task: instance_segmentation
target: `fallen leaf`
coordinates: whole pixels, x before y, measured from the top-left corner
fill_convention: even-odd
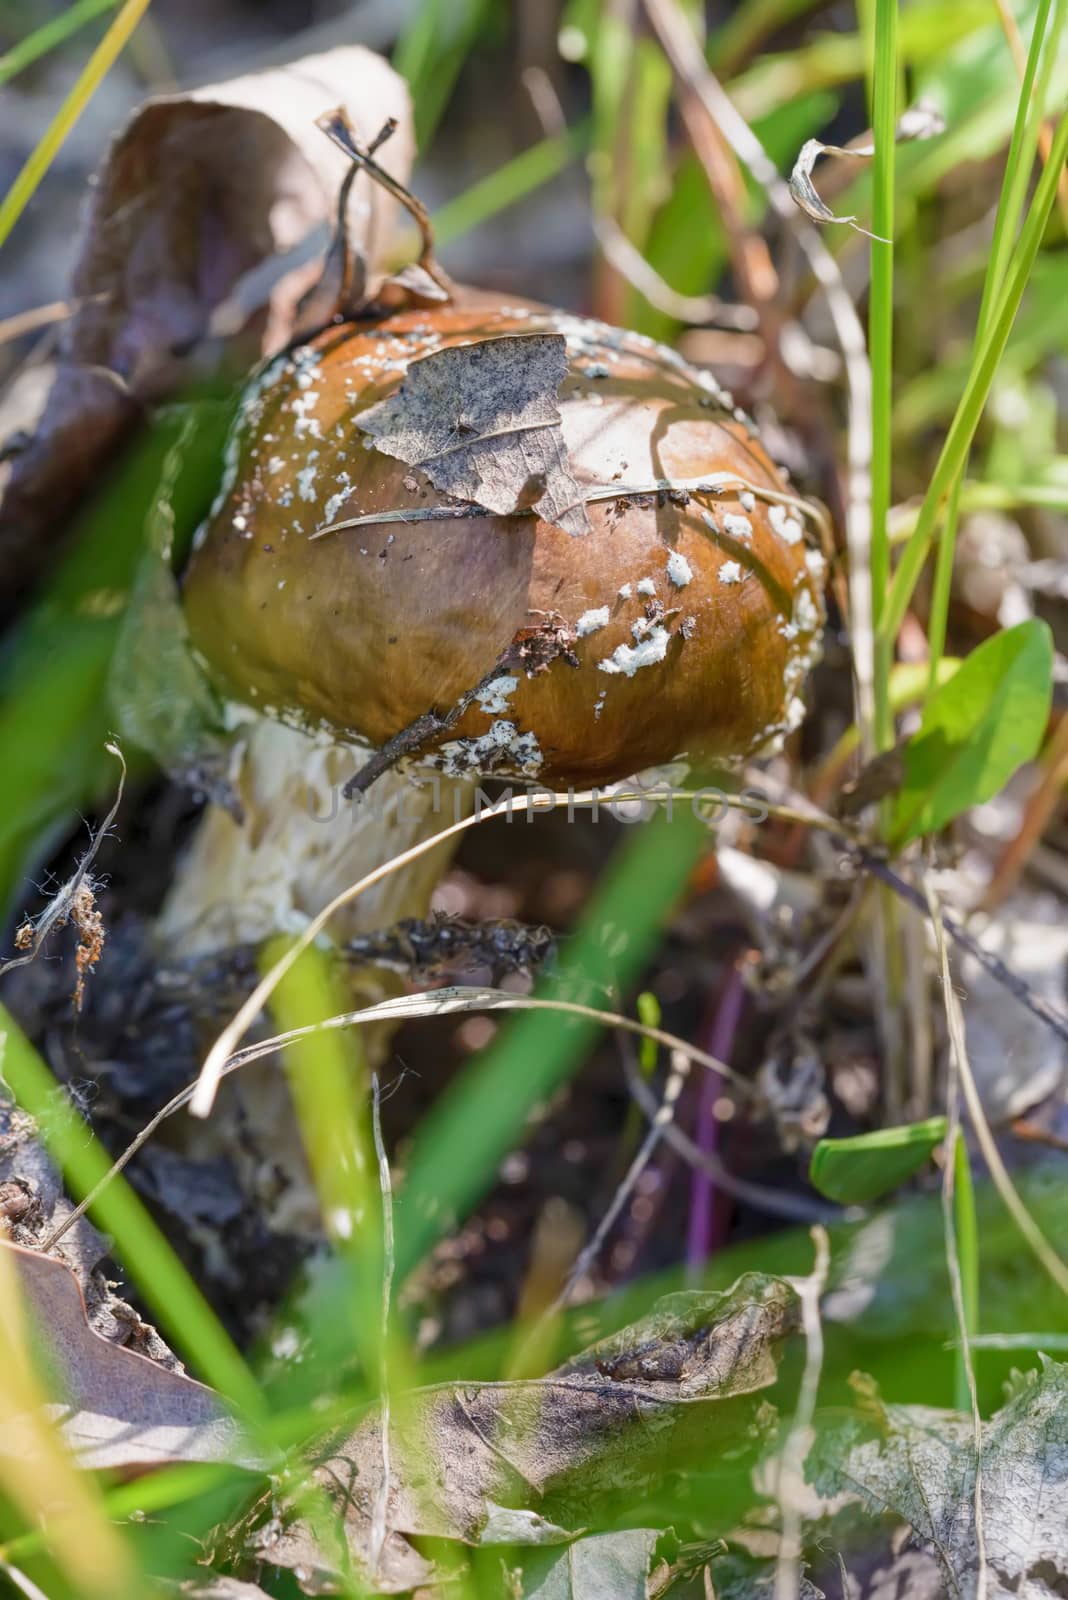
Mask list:
[[[972,1420],[963,1415],[910,1406],[890,1405],[880,1408],[874,1427],[857,1419],[827,1432],[810,1462],[809,1475],[823,1495],[850,1493],[879,1518],[891,1513],[910,1525],[918,1544],[939,1559],[948,1591],[964,1595],[974,1592],[978,1566],[974,1505],[976,1463]],[[981,1475],[989,1596],[1011,1594],[1031,1600],[1054,1600],[1068,1590],[1068,1520],[1063,1513],[1068,1495],[1068,1366],[1043,1359],[1041,1370],[1016,1377],[1005,1405],[982,1425]]]
[[[74,314],[66,325],[54,382],[33,436],[12,458],[0,513],[0,587],[31,581],[62,528],[62,517],[92,484],[103,461],[142,420],[146,404],[157,402],[220,369],[241,370],[286,344],[296,328],[299,299],[320,271],[316,260],[284,259],[319,229],[325,244],[350,162],[316,127],[316,117],[341,104],[363,139],[371,139],[391,116],[399,125],[377,159],[401,181],[407,176],[414,148],[407,87],[382,58],[359,46],[347,46],[267,72],[145,102],[113,143],[93,188],[72,288]],[[348,219],[351,245],[383,247],[396,203],[364,178],[353,184]]]
[[[591,1347],[543,1379],[524,1382],[446,1383],[394,1398],[390,1426],[390,1475],[385,1556],[390,1581],[416,1556],[407,1538],[441,1538],[476,1545],[505,1538],[514,1543],[560,1542],[582,1530],[599,1495],[632,1497],[693,1445],[707,1454],[745,1440],[755,1414],[753,1396],[777,1377],[777,1345],[797,1324],[797,1294],[784,1280],[749,1273],[724,1293],[682,1293],[665,1298],[648,1317]],[[344,1516],[350,1563],[368,1578],[372,1519],[382,1481],[382,1417],[377,1408],[366,1415],[351,1435],[322,1449],[314,1476]],[[325,1592],[342,1567],[315,1543],[302,1521],[280,1528],[274,1502],[263,1501],[268,1531],[247,1534],[257,1555],[274,1564],[306,1571],[305,1592]],[[537,1506],[537,1518],[519,1516]]]
[[[58,1260],[0,1240],[0,1247],[13,1253],[27,1298],[37,1321],[59,1398],[49,1410],[79,1465],[91,1469],[143,1470],[174,1462],[225,1462],[258,1470],[262,1465],[212,1389],[104,1339],[89,1327],[83,1295],[72,1272]],[[6,1431],[0,1433],[0,1450],[12,1447],[5,1444]]]
[[[421,470],[438,487],[450,495],[504,516],[530,509],[575,536],[590,531],[581,492],[571,471],[555,394],[568,370],[566,342],[561,334],[535,334],[504,337],[444,349],[411,363],[398,390],[357,417],[358,426],[372,436],[378,449]]]
[[[839,215],[829,208],[817,191],[812,180],[812,172],[817,160],[823,156],[854,159],[871,159],[875,153],[874,143],[867,140],[844,146],[829,144],[814,138],[805,142],[796,158],[788,183],[792,197],[800,209],[813,221],[821,225],[836,223],[849,225],[861,234],[885,243],[889,242],[861,226],[856,215]],[[934,106],[922,101],[904,111],[896,126],[894,142],[901,143],[926,140],[945,131],[945,120]]]

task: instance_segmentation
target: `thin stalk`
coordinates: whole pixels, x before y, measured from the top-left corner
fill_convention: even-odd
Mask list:
[[[877,634],[884,641],[892,641],[901,625],[930,548],[939,512],[964,464],[1033,266],[1056,197],[1058,172],[1068,153],[1068,115],[1059,121],[1051,152],[1051,159],[1039,181],[1026,222],[1017,245],[986,339],[977,343],[970,374],[933,473],[917,522],[893,579]]]
[[[872,231],[870,296],[869,301],[869,344],[872,373],[872,527],[870,571],[872,616],[877,638],[889,580],[890,562],[888,519],[891,500],[893,338],[895,134],[898,75],[897,56],[897,0],[876,0],[874,33],[873,100],[874,149]],[[875,704],[875,743],[878,751],[888,749],[894,740],[889,700],[890,644],[876,655],[874,688]]]
[[[150,0],[127,0],[86,65],[64,102],[20,171],[0,206],[0,246],[6,240],[54,159],[104,77],[123,49],[150,4]]]
[[[1021,87],[983,287],[976,332],[977,345],[986,337],[997,296],[1002,287],[1044,121],[1044,110],[1059,39],[1065,23],[1066,0],[1057,0],[1050,46],[1043,52],[1051,0],[1039,0],[1031,41],[1021,78]],[[956,537],[958,530],[961,488],[968,466],[967,453],[953,483],[940,536],[928,631],[930,671],[928,693],[935,687],[946,635]]]
[[[979,1328],[979,1299],[980,1287],[978,1227],[973,1180],[964,1137],[958,1126],[953,1151],[954,1173],[953,1197],[955,1233],[962,1294],[964,1329],[969,1345]],[[955,1405],[958,1410],[967,1411],[970,1407],[970,1389],[965,1350],[958,1348],[955,1371]]]
[[[966,458],[949,494],[944,522],[938,543],[928,627],[928,647],[929,653],[927,695],[931,693],[939,681],[940,665],[944,655],[953,572],[956,536],[958,526],[962,492],[967,464]]]

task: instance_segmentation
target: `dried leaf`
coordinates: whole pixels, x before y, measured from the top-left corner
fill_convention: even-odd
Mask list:
[[[910,1524],[919,1543],[939,1558],[948,1590],[965,1595],[974,1592],[977,1564],[974,1512],[975,1456],[971,1418],[910,1406],[888,1406],[881,1412],[878,1436],[858,1422],[827,1434],[809,1470],[822,1494],[853,1493],[878,1517],[890,1513]],[[1068,1521],[1063,1514],[1068,1490],[1068,1366],[1044,1360],[1042,1368],[1017,1379],[1006,1404],[983,1426],[981,1462],[983,1511],[988,1565],[987,1595],[1026,1595],[1029,1600],[1053,1600],[1068,1588]]]
[[[598,1494],[630,1495],[654,1479],[686,1446],[697,1444],[706,1458],[720,1440],[736,1446],[752,1422],[754,1403],[747,1398],[776,1380],[776,1346],[796,1324],[797,1295],[785,1281],[751,1273],[723,1293],[682,1293],[663,1300],[650,1316],[590,1348],[542,1380],[519,1383],[452,1383],[416,1391],[394,1404],[390,1430],[391,1469],[386,1551],[395,1572],[414,1555],[406,1537],[436,1537],[476,1544],[506,1536],[515,1543],[565,1538],[587,1519]],[[382,1479],[381,1416],[376,1410],[367,1415],[349,1438],[322,1453],[314,1475],[344,1515],[351,1561],[367,1574],[373,1512]],[[259,1543],[256,1552],[274,1564],[314,1570],[327,1585],[332,1564],[299,1521],[283,1532],[274,1522],[269,1547]],[[536,1525],[516,1516],[534,1504],[539,1512]]]
[[[37,1319],[62,1401],[49,1408],[78,1463],[87,1468],[126,1471],[156,1467],[173,1462],[223,1461],[256,1469],[260,1464],[214,1392],[184,1375],[109,1342],[91,1330],[78,1281],[66,1266],[54,1259],[0,1240],[0,1247],[14,1253],[26,1295]],[[0,1451],[13,1445],[4,1430],[0,1432]]]
[[[144,407],[225,366],[240,369],[287,343],[294,330],[300,296],[319,270],[314,260],[263,285],[264,264],[297,248],[316,229],[332,222],[349,162],[316,127],[316,117],[341,103],[363,138],[371,139],[391,115],[399,128],[380,153],[381,163],[403,181],[411,164],[413,138],[406,86],[382,58],[354,45],[299,60],[284,68],[146,102],[114,141],[93,189],[72,290],[77,309],[65,329],[62,359],[34,437],[12,460],[0,515],[0,591],[17,577],[25,582],[61,530],[57,522],[88,488],[103,461],[142,418]],[[348,218],[350,242],[357,248],[383,248],[396,203],[365,180],[354,183]]]
[[[855,215],[839,215],[829,208],[815,188],[811,175],[817,160],[824,155],[853,159],[869,159],[875,155],[874,142],[854,143],[846,147],[824,143],[817,139],[810,139],[802,146],[788,181],[791,194],[796,204],[810,219],[819,224],[837,223],[850,225],[859,233],[884,243],[890,242],[864,228]],[[944,131],[945,122],[938,110],[929,104],[921,101],[903,113],[895,128],[895,144],[932,138]]]
[[[372,435],[378,449],[417,468],[445,493],[503,515],[531,509],[575,536],[590,531],[582,494],[571,472],[555,395],[568,369],[565,339],[556,333],[504,337],[448,348],[413,362],[396,392],[357,417],[359,426]]]

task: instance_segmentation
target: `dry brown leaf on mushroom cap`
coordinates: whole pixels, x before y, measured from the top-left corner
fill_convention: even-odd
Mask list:
[[[377,448],[417,468],[448,494],[504,515],[533,508],[546,520],[576,535],[590,531],[579,487],[571,472],[555,395],[569,368],[565,337],[550,333],[480,340],[413,361],[396,393],[361,413],[358,426],[373,437]]]
[[[111,145],[93,190],[71,288],[75,311],[64,331],[61,358],[33,438],[2,468],[0,585],[25,580],[61,526],[62,515],[90,488],[100,464],[141,421],[145,408],[226,364],[237,371],[286,344],[295,330],[299,299],[320,271],[321,248],[300,259],[303,243],[333,221],[349,162],[316,128],[316,116],[341,103],[364,138],[371,138],[390,117],[398,124],[379,160],[401,180],[408,174],[414,146],[407,87],[383,59],[360,46],[346,46],[265,72],[145,102]],[[366,179],[353,185],[346,218],[351,245],[372,254],[385,246],[396,203]],[[267,264],[293,253],[277,272]]]

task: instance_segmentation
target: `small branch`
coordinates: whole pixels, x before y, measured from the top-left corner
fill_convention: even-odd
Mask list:
[[[88,873],[118,813],[122,801],[127,770],[123,755],[117,744],[109,742],[103,747],[119,761],[121,770],[116,796],[111,807],[70,879],[60,888],[35,924],[24,923],[16,936],[16,944],[25,952],[0,963],[0,977],[35,960],[50,933],[76,916],[80,897],[86,885]]]
[[[774,1586],[774,1600],[795,1600],[799,1592],[802,1520],[805,1497],[804,1465],[809,1451],[824,1350],[820,1303],[826,1284],[830,1260],[829,1242],[825,1229],[817,1225],[810,1230],[816,1257],[809,1277],[792,1281],[801,1303],[802,1327],[806,1343],[806,1354],[797,1406],[783,1449],[778,1482],[778,1496],[782,1509],[782,1532]]]
[[[692,296],[673,290],[626,235],[615,219],[606,215],[595,219],[594,230],[602,252],[611,266],[636,289],[651,306],[677,321],[693,325],[712,324],[737,332],[755,332],[759,325],[759,317],[753,308],[744,304],[732,305],[714,295]]]
[[[689,1076],[691,1063],[688,1055],[674,1050],[671,1059],[671,1065],[661,1101],[650,1124],[648,1132],[593,1235],[576,1259],[561,1290],[539,1321],[539,1326],[566,1308],[576,1287],[586,1275],[599,1255],[611,1230],[663,1137],[666,1127],[672,1122],[680,1095]]]
[[[392,132],[395,125],[386,124],[374,141],[364,150],[358,144],[355,130],[345,109],[338,108],[316,119],[318,127],[356,164],[351,179],[357,169],[365,171],[411,215],[419,231],[422,246],[417,263],[451,300],[455,294],[455,285],[436,261],[432,226],[429,215],[422,203],[384,168],[373,159],[373,153]]]
[[[753,482],[732,471],[723,471],[694,478],[652,479],[636,484],[595,484],[590,486],[578,501],[563,508],[564,513],[578,505],[646,498],[653,495],[678,496],[683,504],[691,496],[721,499],[731,491],[745,491],[770,504],[780,505],[798,512],[816,527],[826,554],[832,543],[832,529],[827,512],[819,502]],[[374,525],[483,518],[487,515],[485,509],[472,502],[400,509],[366,514],[333,522],[315,531],[309,538],[315,540],[336,532]],[[508,514],[536,516],[537,512],[531,507],[521,507]]]
[[[834,1222],[842,1220],[847,1213],[816,1200],[763,1186],[735,1176],[713,1152],[703,1150],[675,1122],[667,1122],[661,1129],[662,1139],[694,1169],[706,1173],[723,1191],[765,1213],[782,1218],[793,1223]],[[624,1071],[628,1090],[646,1119],[652,1122],[659,1113],[659,1103],[636,1064],[628,1056],[624,1060]],[[752,1093],[752,1086],[747,1083],[747,1092]]]
[[[975,1469],[973,1514],[978,1565],[974,1600],[985,1600],[987,1589],[987,1566],[982,1494],[982,1430],[971,1345],[972,1328],[967,1314],[956,1231],[954,1199],[958,1143],[963,1148],[960,1126],[960,1090],[963,1062],[967,1063],[965,1035],[960,1003],[952,984],[947,946],[939,901],[928,876],[925,880],[929,917],[935,932],[946,1017],[951,1046],[947,1093],[948,1132],[945,1145],[946,1155],[942,1189],[943,1226],[948,1272],[960,1344],[959,1359],[964,1371],[973,1426]]]
[[[1002,985],[1022,1004],[1063,1040],[1068,1043],[1068,1018],[1008,967],[1001,959],[985,948],[959,923],[945,911],[940,911],[940,924],[951,940],[971,955],[995,981]],[[857,846],[856,857],[863,869],[892,889],[895,894],[927,915],[929,910],[925,896],[891,869],[888,864],[864,846]]]

